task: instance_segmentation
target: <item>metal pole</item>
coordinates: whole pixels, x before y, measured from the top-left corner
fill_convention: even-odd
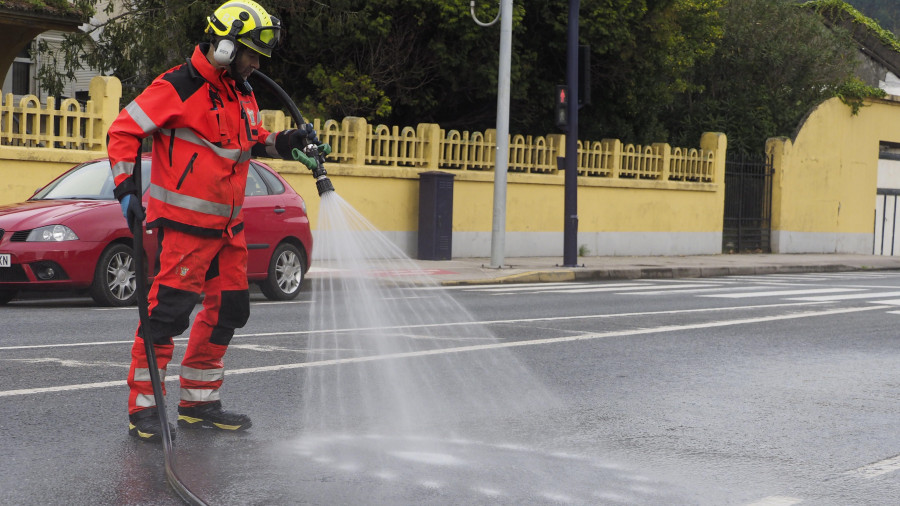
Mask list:
[[[577,266],[577,233],[578,227],[577,204],[577,162],[579,83],[578,78],[579,11],[580,7],[580,0],[569,0],[567,51],[567,81],[569,97],[567,109],[569,124],[566,133],[564,191],[564,266],[569,267]]]
[[[501,0],[500,11],[501,35],[499,56],[496,143],[496,149],[494,171],[494,192],[491,249],[491,266],[496,268],[503,267],[505,251],[506,207],[506,195],[509,146],[510,75],[511,71],[512,23],[512,16],[513,0]]]

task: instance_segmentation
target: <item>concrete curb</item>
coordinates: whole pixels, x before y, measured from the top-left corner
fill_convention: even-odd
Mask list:
[[[447,286],[477,285],[482,284],[506,284],[527,283],[544,282],[548,283],[555,282],[566,282],[578,280],[575,272],[571,271],[529,271],[495,278],[463,280],[452,280],[444,281],[440,284]]]
[[[842,264],[829,264],[809,265],[795,264],[793,265],[730,266],[697,267],[629,267],[602,269],[588,269],[572,268],[568,270],[536,270],[493,278],[458,280],[449,280],[439,283],[444,286],[458,286],[500,284],[570,282],[627,279],[662,279],[685,278],[704,278],[737,275],[793,274],[802,273],[883,270],[898,270],[894,267],[854,266]]]

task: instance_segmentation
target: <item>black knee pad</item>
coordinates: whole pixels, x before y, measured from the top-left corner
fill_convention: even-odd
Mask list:
[[[228,345],[234,333],[234,329],[243,327],[247,322],[249,318],[249,290],[239,290],[235,291],[222,291],[221,296],[221,304],[218,321],[214,329],[210,338],[211,343],[223,345]]]
[[[190,325],[190,316],[201,295],[196,293],[178,289],[161,284],[157,293],[157,304],[153,309],[149,319],[145,337],[149,338],[158,344],[169,342],[169,338],[182,334]]]

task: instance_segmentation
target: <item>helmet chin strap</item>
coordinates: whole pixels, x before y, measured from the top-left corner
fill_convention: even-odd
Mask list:
[[[241,75],[238,71],[236,64],[242,53],[246,48],[239,44],[233,61],[229,66],[229,74],[235,82],[237,91],[245,95],[249,95],[253,92],[251,85]]]

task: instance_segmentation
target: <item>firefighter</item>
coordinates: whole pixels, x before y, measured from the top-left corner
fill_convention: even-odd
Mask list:
[[[161,379],[173,354],[173,337],[192,327],[180,371],[180,399],[177,425],[182,428],[209,427],[229,431],[243,431],[251,426],[250,416],[223,410],[219,392],[224,376],[223,357],[236,329],[245,325],[249,316],[249,296],[247,275],[247,250],[241,209],[251,155],[291,159],[291,149],[319,143],[312,124],[271,134],[262,127],[258,104],[246,78],[259,67],[261,57],[270,57],[280,37],[280,21],[252,0],[226,1],[207,18],[210,41],[197,45],[190,59],[157,77],[146,89],[120,112],[108,131],[108,150],[117,198],[130,227],[141,224],[145,214],[132,174],[139,167],[142,139],[152,135],[152,169],[146,213],[147,229],[155,229],[159,245],[158,270],[148,295],[149,320],[136,331],[128,380],[129,435],[142,440],[160,442],[162,433],[142,338],[153,340]],[[191,326],[190,315],[204,293],[203,306]]]

